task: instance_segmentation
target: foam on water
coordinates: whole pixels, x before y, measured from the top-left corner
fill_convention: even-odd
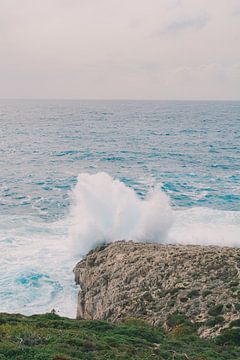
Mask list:
[[[74,258],[73,254],[69,252],[68,227],[66,221],[60,221],[53,223],[40,222],[33,218],[23,218],[14,216],[1,219],[0,228],[0,250],[2,259],[0,265],[0,311],[13,312],[20,312],[25,314],[40,313],[48,311],[54,308],[67,316],[74,317],[76,312],[77,289],[74,283],[72,270],[78,259]]]
[[[209,244],[240,246],[240,173],[239,169],[240,147],[239,124],[240,102],[190,102],[134,101],[0,100],[0,169],[0,311],[19,312],[28,314],[47,311],[53,308],[68,316],[75,316],[77,294],[72,269],[84,253],[98,243],[123,238],[145,241]],[[92,177],[85,173],[95,173]]]
[[[8,216],[1,218],[0,229],[0,248],[2,259],[0,266],[0,311],[19,312],[26,314],[39,313],[50,311],[53,307],[63,315],[74,317],[76,308],[77,288],[74,284],[73,268],[81,256],[98,244],[122,239],[147,242],[216,245],[227,246],[240,246],[240,212],[234,211],[223,211],[200,207],[178,210],[171,208],[169,197],[158,187],[151,189],[144,199],[139,198],[135,191],[116,179],[105,173],[101,172],[92,175],[85,173],[79,174],[77,184],[71,194],[71,208],[70,213],[65,219],[54,222],[41,222],[34,217]]]
[[[71,237],[74,241],[74,249],[80,254],[84,254],[101,242],[111,242],[121,239],[145,242],[170,243],[233,246],[240,246],[240,212],[215,210],[203,207],[181,210],[173,210],[170,205],[170,200],[160,187],[156,187],[148,193],[145,199],[140,199],[132,189],[104,172],[91,175],[87,173],[78,175],[78,182],[72,193],[72,199],[73,203],[71,215],[72,219]]]
[[[109,242],[121,239],[138,241],[159,242],[163,243],[167,241],[168,231],[173,221],[173,213],[169,204],[169,198],[158,187],[148,194],[144,200],[140,199],[134,191],[118,180],[114,179],[106,173],[102,172],[92,175],[86,173],[78,175],[78,183],[73,191],[72,197],[73,201],[73,206],[71,214],[73,223],[71,231],[71,236],[74,240],[74,249],[81,254],[85,253],[101,242]]]
[[[215,245],[233,247],[240,247],[240,212],[236,211],[225,211],[217,210],[201,207],[196,207],[191,209],[179,210],[174,211],[175,217],[174,225],[169,232],[169,236],[170,242],[181,244]]]

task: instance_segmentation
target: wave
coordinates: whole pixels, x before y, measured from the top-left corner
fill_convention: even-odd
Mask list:
[[[159,186],[150,191],[144,199],[140,199],[134,191],[123,183],[104,172],[94,174],[83,173],[78,176],[78,182],[72,193],[72,205],[71,214],[72,224],[70,232],[70,236],[73,240],[74,252],[82,255],[103,242],[107,243],[122,239],[140,242],[174,243],[231,246],[240,246],[240,212],[214,210],[206,208],[196,208],[180,210],[174,210],[170,205],[170,200]]]
[[[204,207],[193,207],[195,208],[175,211],[175,222],[169,232],[169,236],[170,242],[181,244],[210,245],[234,247],[240,247],[240,211],[230,211],[216,210]]]
[[[71,193],[72,203],[70,211],[70,215],[59,221],[48,222],[37,219],[32,216],[7,215],[0,218],[0,251],[2,258],[0,265],[0,307],[2,311],[20,312],[26,314],[41,313],[55,308],[61,315],[75,317],[77,294],[78,289],[74,284],[73,268],[84,254],[99,244],[123,239],[146,242],[193,244],[231,246],[240,246],[240,212],[214,210],[204,207],[185,209],[179,209],[171,208],[170,201],[166,194],[158,187],[150,191],[144,199],[140,199],[134,190],[105,173],[98,173],[94,175],[84,174],[79,175],[77,184]]]
[[[85,173],[79,175],[77,184],[72,193],[72,200],[73,204],[71,214],[73,221],[73,225],[71,231],[71,236],[74,240],[75,249],[82,255],[100,243],[115,241],[120,239],[131,240],[146,242],[166,242],[169,229],[173,221],[173,213],[170,206],[168,197],[160,189],[156,189],[150,192],[144,200],[140,199],[134,191],[118,180],[114,179],[106,173],[102,172],[92,175]]]

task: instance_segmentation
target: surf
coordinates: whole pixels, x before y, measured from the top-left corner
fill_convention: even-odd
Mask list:
[[[139,198],[134,190],[118,180],[103,172],[93,174],[83,173],[78,175],[78,182],[71,195],[72,204],[70,214],[71,220],[70,237],[73,242],[74,252],[83,255],[101,243],[107,243],[122,239],[140,242],[153,242],[160,243],[232,246],[240,247],[240,212],[234,211],[224,211],[201,207],[174,209],[171,205],[170,198],[163,191],[160,184],[156,186],[148,192],[144,199]]]

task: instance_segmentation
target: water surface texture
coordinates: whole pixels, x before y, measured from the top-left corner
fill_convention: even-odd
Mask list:
[[[15,311],[27,314],[52,310],[53,306],[64,315],[75,316],[76,290],[74,284],[72,270],[82,251],[75,244],[78,239],[73,239],[71,228],[72,221],[81,223],[81,216],[74,212],[74,221],[70,215],[72,207],[77,208],[76,202],[81,201],[84,190],[76,191],[80,173],[96,174],[105,172],[114,179],[119,179],[126,187],[134,190],[138,198],[144,201],[148,193],[157,186],[168,196],[174,219],[168,231],[168,238],[175,242],[204,243],[239,246],[240,240],[240,102],[181,102],[139,101],[90,101],[0,100],[0,248],[2,259],[0,266],[0,311]],[[96,209],[96,193],[104,204],[111,202],[100,174],[93,186],[89,188],[89,197],[84,200],[91,209],[98,222],[104,221]],[[138,200],[127,205],[134,208],[133,218],[139,213]],[[117,188],[113,187],[112,192],[116,203]],[[149,211],[155,212],[153,205]],[[121,230],[119,236],[126,233]],[[166,212],[161,208],[160,213]]]

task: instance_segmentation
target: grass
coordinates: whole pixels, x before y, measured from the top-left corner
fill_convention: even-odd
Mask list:
[[[57,316],[56,314],[46,314],[27,317],[20,315],[0,314],[0,360],[75,360],[79,359],[90,360],[98,359],[105,360],[131,360],[141,359],[182,360],[186,359],[197,360],[231,360],[240,358],[240,345],[239,341],[240,327],[231,328],[217,338],[212,340],[201,339],[197,334],[196,329],[183,315],[175,313],[169,317],[168,322],[171,330],[166,333],[162,328],[150,326],[140,319],[127,319],[123,322],[116,324],[101,321],[73,320]]]

